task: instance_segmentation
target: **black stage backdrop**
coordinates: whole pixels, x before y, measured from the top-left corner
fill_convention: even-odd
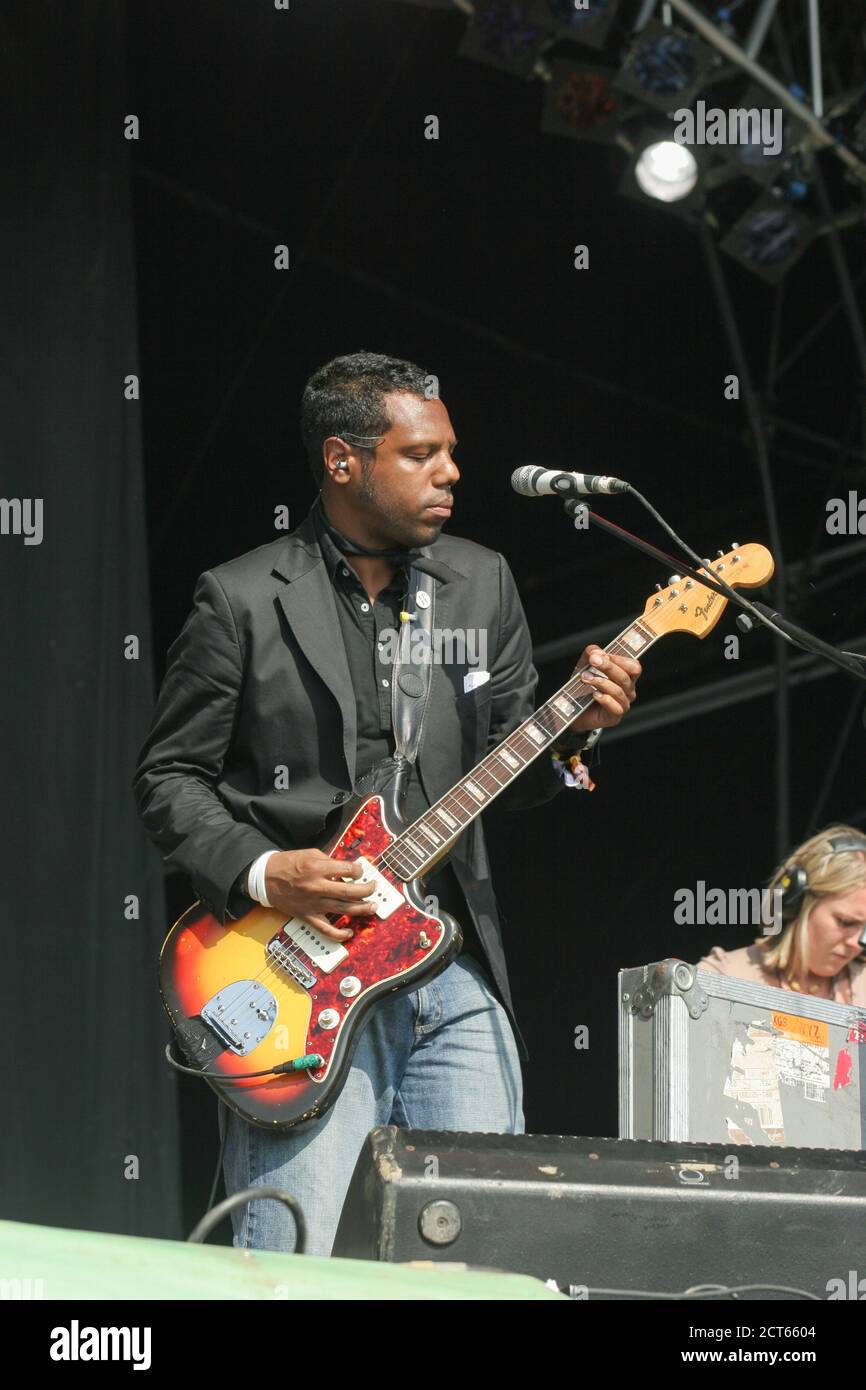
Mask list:
[[[171,1236],[187,1231],[205,1207],[217,1152],[214,1097],[202,1083],[166,1073],[155,967],[164,923],[190,902],[189,884],[172,877],[164,915],[159,864],[139,833],[129,784],[167,648],[183,624],[199,572],[273,538],[275,506],[302,517],[314,496],[298,433],[298,403],[306,377],[330,356],[364,347],[413,358],[437,374],[461,444],[455,532],[503,552],[512,564],[537,644],[635,614],[664,572],[597,531],[578,537],[555,505],[516,498],[506,484],[512,467],[529,462],[618,474],[635,482],[702,553],[770,535],[743,404],[724,400],[721,383],[734,368],[697,237],[685,220],[616,196],[618,152],[539,133],[540,86],[456,56],[466,15],[392,0],[294,0],[288,10],[246,0],[58,0],[4,14],[6,124],[16,179],[3,206],[15,215],[11,287],[3,320],[3,498],[44,498],[43,543],[0,533],[0,573],[6,657],[0,702],[5,800],[1,889],[7,958],[6,1136],[0,1215]],[[525,1110],[530,1131],[617,1134],[616,970],[747,942],[751,929],[676,926],[673,894],[684,885],[760,885],[775,861],[774,700],[766,695],[631,735],[605,735],[596,793],[565,795],[525,817],[490,811],[488,830],[518,1015],[530,1048]],[[862,728],[852,683],[839,672],[792,690],[791,840],[836,817],[864,824]],[[787,374],[779,407],[829,437],[844,436],[855,383],[847,331],[841,315]],[[833,549],[823,529],[825,499],[843,488],[838,461],[774,443],[773,478],[788,564]],[[754,633],[735,662],[723,657],[731,613],[705,643],[672,637],[647,656],[639,706],[769,664],[771,641]],[[829,591],[808,567],[789,612],[828,640],[854,639],[866,620],[863,576]],[[787,277],[786,350],[839,298],[827,249],[819,244]],[[764,358],[772,303],[767,288],[728,261],[725,268],[752,363]],[[598,510],[668,547],[636,503],[602,499]],[[539,661],[544,696],[567,678],[573,658]],[[592,246],[592,274],[575,276],[571,247]],[[124,400],[124,380],[141,362],[142,402]],[[845,245],[855,271],[862,271],[862,234],[848,230]],[[442,140],[423,139],[426,113],[442,115]],[[145,528],[139,445],[142,425],[150,528]],[[291,273],[274,269],[274,245],[291,247]],[[123,141],[124,116],[140,115],[140,140]],[[128,894],[141,901],[139,921],[124,918]],[[128,635],[140,637],[139,660],[124,655]],[[127,1155],[138,1156],[140,1177],[126,1178]],[[131,157],[134,219],[126,208]],[[124,88],[124,10],[129,84]]]
[[[165,906],[159,862],[138,826],[130,789],[131,769],[152,709],[152,657],[138,401],[125,399],[124,378],[138,373],[125,88],[124,10],[111,0],[48,1],[3,9],[6,160],[12,160],[4,204],[11,223],[2,327],[4,453],[3,499],[42,500],[43,534],[14,534],[14,509],[0,539],[0,593],[3,597],[4,677],[0,691],[4,772],[2,902],[4,941],[4,1125],[0,1215],[10,1219],[155,1236],[180,1236],[177,1085],[160,1056],[167,1034],[155,979]]]

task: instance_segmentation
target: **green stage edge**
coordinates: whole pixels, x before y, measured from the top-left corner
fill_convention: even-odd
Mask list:
[[[0,1221],[0,1298],[60,1300],[288,1300],[544,1300],[570,1301],[537,1279],[522,1275],[470,1270],[454,1264],[407,1265],[280,1254]]]

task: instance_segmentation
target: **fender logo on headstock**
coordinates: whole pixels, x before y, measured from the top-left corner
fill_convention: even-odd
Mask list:
[[[706,603],[703,607],[697,605],[693,614],[697,618],[702,616],[706,622],[709,618],[709,611],[714,604],[718,596],[715,591],[710,591]]]

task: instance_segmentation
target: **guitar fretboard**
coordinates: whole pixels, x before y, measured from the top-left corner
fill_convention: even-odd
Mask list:
[[[549,699],[393,842],[380,856],[380,861],[405,881],[425,874],[434,862],[457,837],[525,768],[554,743],[567,727],[593,702],[593,689],[582,680],[578,671]],[[659,637],[641,619],[637,619],[604,648],[609,653],[637,657],[651,646]]]

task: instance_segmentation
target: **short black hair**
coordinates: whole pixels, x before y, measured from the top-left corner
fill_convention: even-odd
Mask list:
[[[321,487],[324,477],[322,446],[327,437],[351,435],[374,438],[387,432],[391,424],[385,409],[383,395],[402,390],[425,399],[430,393],[430,384],[436,381],[414,363],[379,353],[360,351],[332,359],[311,376],[304,389],[301,406],[301,427],[304,444],[316,484]]]

